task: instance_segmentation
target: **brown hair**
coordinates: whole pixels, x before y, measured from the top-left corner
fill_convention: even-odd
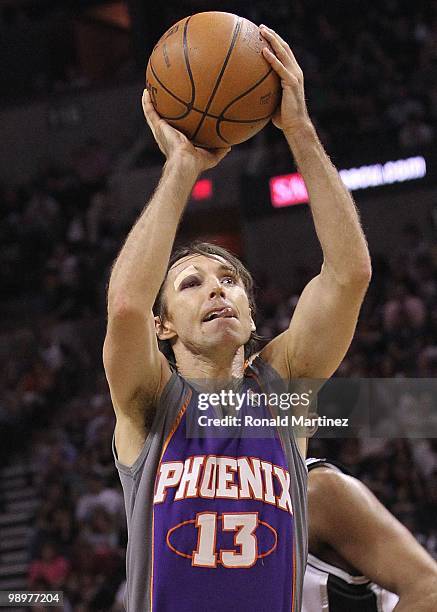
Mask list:
[[[209,257],[220,257],[229,263],[234,270],[235,274],[240,278],[244,286],[252,313],[253,318],[255,318],[256,310],[254,295],[254,282],[250,273],[238,258],[226,249],[215,244],[199,241],[194,242],[175,248],[172,253],[168,265],[166,279],[170,269],[179,260],[190,255],[203,255]],[[166,305],[163,295],[164,293],[165,279],[160,288],[153,308],[154,314],[163,320],[167,315]],[[244,348],[245,358],[247,359],[257,351],[258,344],[261,339],[255,332],[252,332],[250,337]],[[170,340],[158,340],[159,349],[174,366],[175,364],[175,358]]]

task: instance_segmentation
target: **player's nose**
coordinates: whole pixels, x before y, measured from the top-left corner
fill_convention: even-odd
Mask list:
[[[212,299],[217,298],[215,297],[220,297],[224,298],[225,296],[225,291],[222,285],[217,281],[216,281],[212,283],[212,284],[209,291],[209,298]]]

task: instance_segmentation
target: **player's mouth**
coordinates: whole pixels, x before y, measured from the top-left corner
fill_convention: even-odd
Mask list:
[[[218,319],[237,319],[236,314],[232,307],[226,306],[227,307],[218,308],[211,310],[206,314],[202,320],[203,323],[212,321]]]

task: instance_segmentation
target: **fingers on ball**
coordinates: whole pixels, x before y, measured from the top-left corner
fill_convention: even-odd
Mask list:
[[[287,74],[287,70],[281,60],[277,56],[276,54],[266,47],[263,49],[265,57],[269,61],[273,68],[277,73],[280,78],[284,78]]]
[[[271,44],[275,51],[278,55],[290,57],[293,55],[288,43],[284,40],[275,32],[266,26],[262,25],[260,28],[260,32],[263,37]]]

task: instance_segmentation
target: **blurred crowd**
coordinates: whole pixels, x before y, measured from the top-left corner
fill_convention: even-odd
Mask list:
[[[358,0],[334,5],[315,0],[311,12],[303,0],[291,3],[283,3],[289,12],[285,19],[278,19],[277,27],[290,42],[304,71],[308,99],[327,141],[335,148],[351,141],[350,147],[362,147],[376,139],[396,138],[403,149],[410,150],[426,146],[435,136],[437,121],[435,101],[437,94],[437,3],[423,0],[413,3],[402,0],[382,0],[363,10]]]
[[[66,601],[64,610],[122,610],[126,532],[122,493],[114,467],[111,447],[114,419],[101,361],[101,350],[105,329],[106,285],[111,265],[129,229],[115,224],[110,213],[113,196],[105,181],[112,161],[102,145],[91,139],[76,154],[68,170],[49,170],[30,184],[2,189],[0,281],[4,298],[0,306],[0,389],[0,452],[3,463],[12,454],[26,457],[32,464],[41,502],[30,545],[32,559],[28,579],[31,589],[62,588]],[[398,249],[388,258],[379,255],[373,260],[374,274],[352,346],[336,374],[343,377],[436,377],[437,369],[437,252],[414,223],[404,226]],[[389,440],[365,438],[330,440],[315,438],[311,443],[310,454],[338,459],[351,468],[412,531],[437,558],[437,531],[434,518],[437,512],[437,444],[435,440]],[[258,278],[258,332],[267,340],[285,329],[304,285],[318,271],[302,268],[296,271],[294,284],[287,293],[265,279]]]
[[[358,326],[351,346],[345,359],[338,370],[338,375],[350,377],[385,377],[398,376],[431,378],[437,376],[437,250],[434,244],[427,243],[418,227],[413,222],[404,226],[398,242],[399,246],[389,259],[381,255],[372,254],[372,280],[362,309]],[[313,275],[315,270],[300,268],[295,275],[295,292],[287,296],[274,286],[269,286],[268,279],[260,279],[260,285],[263,289],[259,296],[259,307],[263,319],[257,330],[262,336],[271,337],[280,333],[286,328],[301,291]]]
[[[205,0],[184,0],[142,10],[144,26],[137,14],[132,37],[143,41],[144,51],[137,50],[137,69],[127,70],[115,65],[104,78],[106,83],[119,78],[121,69],[132,78],[142,78],[147,54],[164,31],[180,18],[193,13],[216,9],[237,13],[259,24],[263,22],[277,30],[290,44],[304,72],[308,102],[323,141],[332,150],[360,150],[375,142],[395,141],[406,151],[425,147],[436,138],[437,122],[437,7],[436,1],[381,0],[363,10],[359,0],[333,4],[317,0],[273,0],[267,4],[261,1],[227,0],[218,7]],[[93,86],[96,82],[81,63],[74,26],[78,11],[73,3],[49,0],[34,2],[7,4],[0,12],[0,28],[5,48],[3,53],[4,73],[9,75],[2,88],[3,95],[29,95],[29,88],[39,95]],[[94,3],[83,0],[77,8],[81,9]],[[270,139],[275,142],[275,130],[270,130]],[[132,0],[129,4],[131,8],[139,4]],[[9,63],[16,63],[9,71]]]
[[[412,3],[407,0],[382,0],[363,9],[359,0],[336,4],[315,0],[275,1],[273,6],[260,1],[250,3],[228,0],[222,9],[241,14],[258,24],[265,23],[277,31],[290,45],[304,73],[306,94],[311,114],[315,121],[322,140],[332,151],[356,152],[371,147],[377,140],[383,148],[385,141],[396,142],[407,152],[426,147],[436,138],[437,130],[437,3],[422,0]],[[191,11],[206,10],[204,0],[190,0]],[[282,143],[276,131],[271,130],[270,137],[280,147]]]

